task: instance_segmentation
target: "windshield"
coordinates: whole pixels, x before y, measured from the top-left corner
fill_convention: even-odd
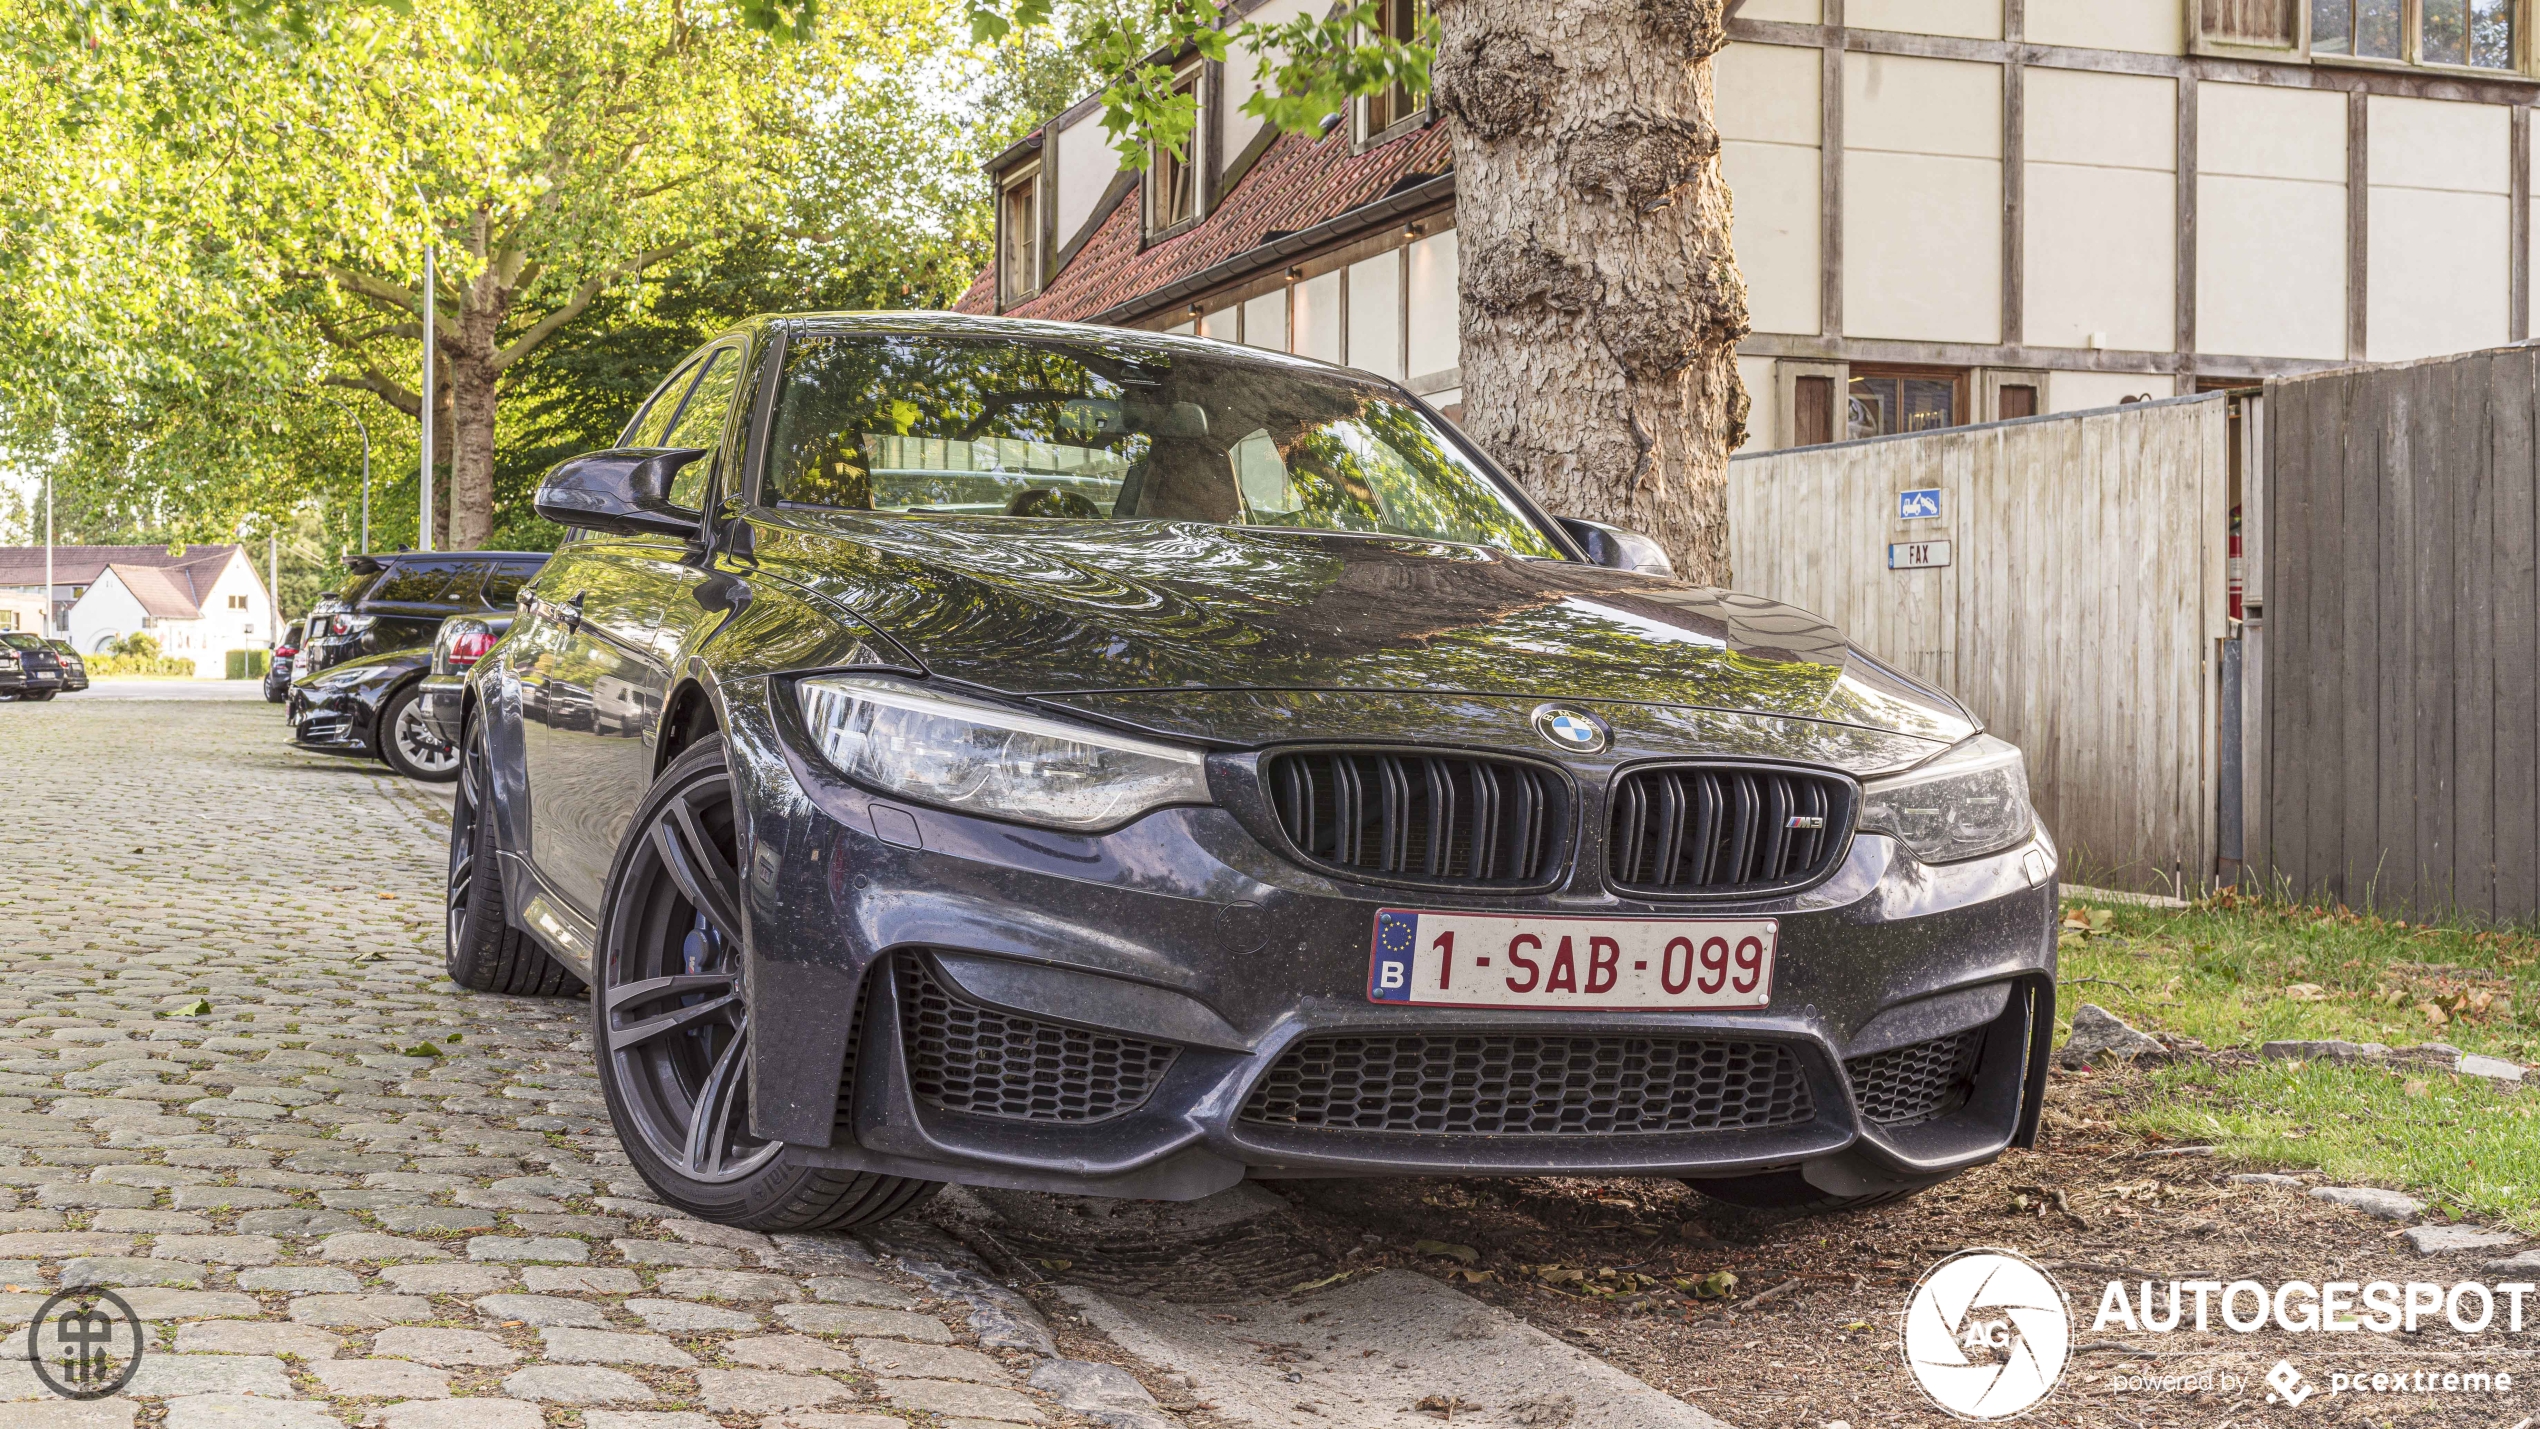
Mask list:
[[[39,638],[30,634],[10,633],[0,635],[0,643],[10,648],[22,651],[45,652],[49,647]]]
[[[1479,544],[1536,557],[1560,554],[1514,499],[1425,413],[1384,388],[1283,363],[1129,340],[1038,341],[841,332],[797,337],[788,349],[763,498],[774,505],[925,515],[1174,520],[1385,534]]]

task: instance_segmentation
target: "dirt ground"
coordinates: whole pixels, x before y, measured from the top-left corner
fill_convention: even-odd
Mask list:
[[[1920,1394],[1900,1362],[1899,1327],[1908,1291],[1929,1267],[1952,1252],[1983,1245],[2016,1249],[2054,1272],[2073,1307],[2075,1353],[2056,1393],[2025,1417],[2033,1422],[2083,1426],[2455,1425],[2523,1429],[2540,1407],[2540,1302],[2524,1335],[2459,1336],[2439,1319],[2415,1335],[2295,1335],[2284,1331],[2145,1334],[2090,1329],[2107,1280],[2481,1280],[2485,1255],[2418,1258],[2391,1224],[2307,1197],[2299,1188],[2231,1184],[2232,1166],[2205,1155],[2162,1154],[2110,1126],[2145,1089],[2139,1073],[2057,1071],[2051,1090],[2047,1144],[1889,1207],[1832,1218],[1774,1219],[1723,1210],[1672,1181],[1523,1180],[1263,1183],[1294,1206],[1293,1229],[1326,1273],[1382,1265],[1413,1269],[1451,1282],[1744,1429],[1941,1425],[1953,1422]],[[2331,1372],[2509,1371],[2517,1383],[2511,1393],[2328,1393]],[[2298,1408],[2270,1401],[2264,1375],[2287,1359],[2317,1388]],[[2135,1388],[2139,1375],[2188,1376],[2195,1388]],[[1314,1290],[1301,1288],[1290,1302],[1308,1307]]]

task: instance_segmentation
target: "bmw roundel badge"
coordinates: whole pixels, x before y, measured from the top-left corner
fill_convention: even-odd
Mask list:
[[[1558,704],[1545,704],[1533,711],[1532,721],[1535,730],[1551,744],[1569,752],[1591,754],[1603,751],[1608,745],[1610,734],[1605,722],[1592,713]]]

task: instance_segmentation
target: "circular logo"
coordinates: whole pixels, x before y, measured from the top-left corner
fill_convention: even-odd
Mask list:
[[[2043,1400],[2058,1383],[2070,1353],[2070,1311],[2061,1289],[2048,1273],[2015,1251],[1980,1249],[1962,1252],[1941,1262],[1921,1279],[1908,1302],[1903,1333],[1903,1357],[1916,1382],[1938,1407],[1957,1418],[1984,1421],[2011,1418]]]
[[[56,1293],[44,1302],[27,1331],[27,1357],[40,1381],[56,1395],[76,1400],[98,1399],[120,1392],[133,1379],[143,1356],[145,1330],[127,1302],[108,1290],[93,1287]]]
[[[1557,704],[1545,704],[1533,711],[1532,722],[1536,731],[1549,742],[1559,748],[1576,753],[1597,753],[1608,747],[1609,731],[1604,722],[1592,713]]]

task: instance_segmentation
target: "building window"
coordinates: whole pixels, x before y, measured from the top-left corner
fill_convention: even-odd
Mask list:
[[[1148,228],[1151,233],[1162,232],[1201,216],[1200,157],[1208,119],[1201,105],[1202,64],[1195,60],[1175,73],[1174,94],[1191,96],[1195,121],[1178,155],[1168,145],[1150,140],[1147,184]]]
[[[1965,410],[1965,373],[1942,369],[1855,367],[1851,374],[1846,439],[1853,439],[1934,430],[1961,424]]]
[[[2038,415],[2038,387],[2030,384],[2006,384],[1997,389],[1998,420],[2018,420]]]
[[[2513,70],[2516,62],[2516,0],[2383,0],[2312,0],[2312,54],[2498,70]],[[2413,18],[2416,34],[2407,33]]]
[[[1398,85],[1365,99],[1363,137],[1376,136],[1398,124],[1416,117],[1425,110],[1426,96]],[[1419,0],[1376,0],[1383,37],[1405,45],[1419,39],[1424,10]]]
[[[242,594],[234,594],[227,597],[227,608],[235,610],[244,610],[248,608],[248,598]]]
[[[1001,306],[1010,306],[1036,293],[1041,284],[1041,188],[1037,163],[1007,178],[1001,188],[998,221],[998,280]]]
[[[2322,0],[2201,0],[2196,11],[2200,33],[2205,40],[2226,45],[2273,49],[2292,49],[2299,45],[2300,5],[2319,4]]]

